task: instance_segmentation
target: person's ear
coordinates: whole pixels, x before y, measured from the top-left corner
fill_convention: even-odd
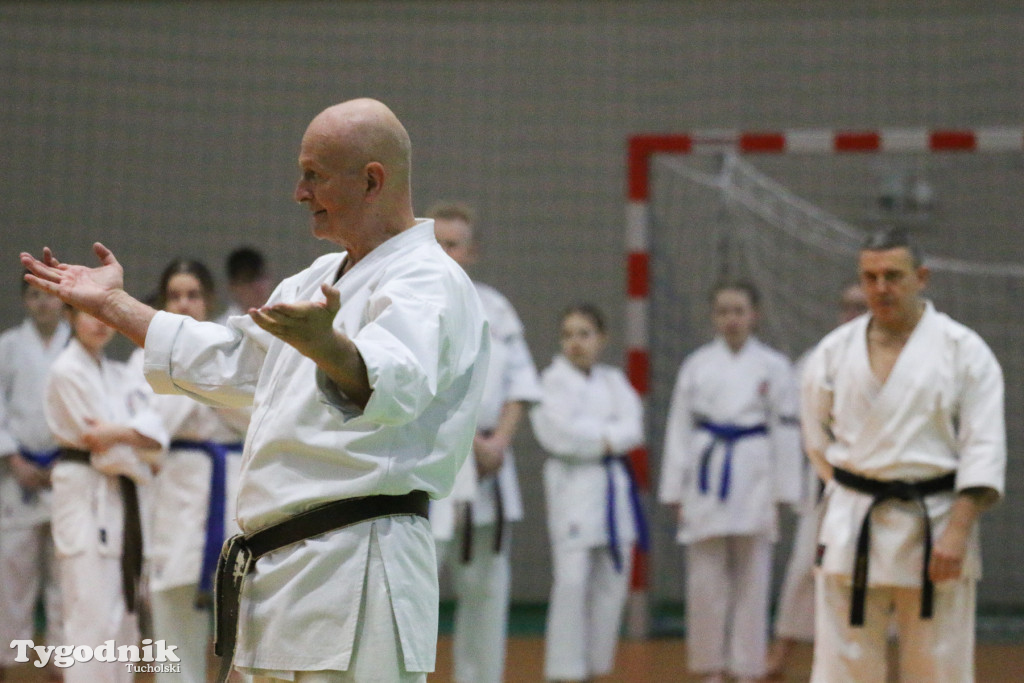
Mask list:
[[[366,188],[365,192],[367,197],[379,195],[382,190],[386,176],[386,171],[380,162],[371,162],[364,168],[364,176],[366,184]]]

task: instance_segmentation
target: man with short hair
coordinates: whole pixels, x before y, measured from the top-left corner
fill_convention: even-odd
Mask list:
[[[511,445],[527,407],[540,400],[540,381],[524,336],[522,324],[511,303],[493,287],[474,281],[490,326],[491,355],[474,442],[473,457],[467,460],[458,478],[466,483],[448,498],[431,504],[431,519],[438,545],[439,562],[448,565],[457,599],[453,645],[455,680],[459,683],[498,683],[503,679],[511,579],[509,555],[510,523],[522,519],[523,510]],[[446,252],[464,268],[470,268],[479,258],[475,213],[467,204],[442,202],[429,209],[426,216],[434,219],[435,236]]]
[[[980,578],[979,515],[1003,495],[1006,454],[1002,373],[996,358],[978,334],[938,311],[922,295],[930,275],[916,248],[898,230],[873,234],[859,253],[859,277],[871,311],[825,336],[805,365],[802,386],[802,422],[806,452],[827,486],[819,540],[813,682],[885,681],[886,677],[886,637],[891,615],[898,631],[900,680],[963,683],[973,680],[976,581]]]
[[[236,666],[256,678],[311,683],[370,681],[424,682],[434,667],[438,613],[437,570],[426,499],[445,497],[471,447],[489,351],[489,334],[475,289],[463,270],[444,253],[434,237],[432,220],[414,218],[411,202],[411,147],[407,132],[392,111],[376,100],[356,99],[330,107],[313,118],[302,139],[295,199],[310,208],[313,234],[345,249],[319,258],[304,271],[281,282],[264,306],[223,326],[151,309],[130,297],[122,288],[122,270],[111,252],[97,243],[98,269],[59,263],[48,248],[41,261],[23,253],[30,282],[99,317],[145,348],[146,376],[157,391],[182,393],[225,405],[254,405],[238,499],[238,523],[244,534],[226,543],[217,582],[218,652],[230,660],[236,632],[228,617],[238,615]]]
[[[40,593],[44,595],[48,643],[59,645],[62,632],[61,602],[50,525],[50,474],[57,452],[57,446],[43,414],[44,394],[47,374],[52,363],[68,343],[70,329],[62,314],[62,302],[57,298],[23,284],[20,291],[27,316],[23,323],[0,334],[0,616],[0,681],[4,669],[15,664],[16,652],[7,646],[14,639],[33,639],[35,609]]]
[[[250,246],[242,246],[232,251],[224,262],[228,283],[228,290],[231,300],[227,308],[216,322],[226,323],[228,317],[235,315],[245,315],[251,308],[258,308],[265,304],[272,290],[271,280],[262,251]]]

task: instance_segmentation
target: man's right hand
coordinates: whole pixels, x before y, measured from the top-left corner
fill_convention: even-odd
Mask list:
[[[93,250],[102,265],[92,268],[59,262],[49,247],[44,248],[42,261],[26,253],[21,254],[22,265],[31,272],[24,277],[31,285],[56,296],[73,307],[102,319],[102,313],[113,292],[123,289],[123,269],[111,251],[98,242],[93,245]]]
[[[93,250],[100,262],[100,266],[92,268],[59,262],[49,247],[44,248],[42,261],[24,252],[20,255],[21,264],[30,272],[24,276],[28,283],[45,292],[55,295],[67,304],[100,320],[125,335],[140,347],[144,346],[148,326],[157,311],[129,296],[123,289],[123,268],[108,248],[98,242],[93,244]]]

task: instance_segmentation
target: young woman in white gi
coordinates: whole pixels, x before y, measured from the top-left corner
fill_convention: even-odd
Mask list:
[[[62,314],[62,304],[58,298],[28,287],[23,283],[22,298],[27,317],[21,324],[0,334],[0,616],[0,681],[5,667],[15,665],[16,650],[6,647],[15,639],[33,639],[35,631],[34,619],[36,603],[42,591],[45,599],[46,644],[59,645],[62,639],[60,596],[50,523],[50,473],[56,454],[56,447],[42,411],[45,382],[50,366],[69,340],[69,328]]]
[[[800,457],[795,381],[789,360],[752,336],[757,318],[758,294],[751,284],[739,282],[718,286],[712,292],[712,319],[717,337],[690,355],[681,366],[673,393],[666,428],[659,501],[677,507],[680,525],[677,540],[687,546],[686,590],[688,661],[690,669],[710,682],[724,681],[727,674],[741,681],[755,681],[765,674],[772,550],[777,534],[777,502],[798,502],[801,489]]]
[[[546,626],[545,678],[556,681],[585,681],[611,672],[631,574],[633,542],[646,543],[646,536],[634,482],[625,455],[643,443],[642,405],[639,397],[620,369],[597,362],[606,341],[603,318],[594,307],[584,304],[568,308],[561,320],[561,352],[541,374],[542,401],[531,411],[532,426],[538,440],[550,456],[543,466],[554,574]]]
[[[45,416],[57,442],[63,450],[52,472],[52,528],[58,557],[64,612],[65,645],[96,647],[111,639],[117,645],[138,643],[137,621],[129,603],[133,591],[122,584],[122,542],[127,528],[138,527],[138,516],[125,517],[124,496],[136,492],[134,485],[144,485],[152,479],[152,469],[168,439],[159,417],[149,409],[138,377],[124,364],[105,358],[104,349],[114,336],[113,330],[86,313],[70,311],[74,339],[54,362],[46,388]],[[64,670],[65,683],[96,683],[133,680],[124,663],[91,661],[77,662]]]
[[[152,407],[160,414],[172,442],[152,485],[146,549],[154,637],[176,646],[181,671],[156,674],[156,680],[171,683],[206,683],[206,657],[212,624],[210,613],[212,578],[224,539],[238,533],[234,504],[241,465],[241,452],[250,412],[243,409],[214,408],[181,395],[152,395]],[[205,321],[214,304],[214,283],[210,271],[198,261],[177,258],[166,267],[159,281],[156,308]],[[142,349],[136,351],[133,362],[142,378]]]

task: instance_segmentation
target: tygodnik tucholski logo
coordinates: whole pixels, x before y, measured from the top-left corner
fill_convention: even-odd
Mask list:
[[[60,668],[66,668],[78,663],[94,661],[100,662],[123,663],[132,673],[180,673],[180,658],[173,652],[178,646],[167,646],[164,640],[154,641],[148,638],[142,640],[142,645],[116,645],[114,640],[107,640],[102,644],[94,648],[87,645],[36,646],[32,640],[11,640],[10,648],[16,649],[15,661],[21,663],[30,661],[29,650],[36,654],[35,667],[42,668],[52,661],[53,665]]]

